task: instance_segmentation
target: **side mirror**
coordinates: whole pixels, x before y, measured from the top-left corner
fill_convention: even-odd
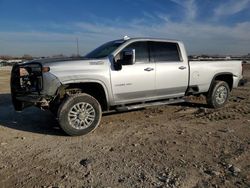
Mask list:
[[[122,64],[121,60],[116,60],[118,61],[114,62],[114,69],[118,71],[122,69]]]
[[[135,49],[127,49],[129,50],[124,50],[122,53],[122,64],[127,65],[133,65],[135,62]]]
[[[121,59],[118,59],[118,60],[114,62],[114,69],[118,71],[121,70],[123,65],[133,65],[135,62],[135,49],[126,49],[128,50],[124,50],[120,53],[121,55]]]

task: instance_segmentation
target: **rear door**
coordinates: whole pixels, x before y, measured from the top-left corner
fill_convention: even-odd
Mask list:
[[[122,69],[118,71],[116,70],[111,70],[111,80],[114,99],[116,104],[121,103],[125,103],[141,101],[147,99],[147,100],[155,96],[155,63],[149,61],[149,53],[148,42],[144,41],[139,41],[130,44],[122,50],[133,49],[135,50],[135,64],[129,65],[123,64]],[[119,57],[121,52],[114,58]]]
[[[156,64],[156,94],[159,98],[183,96],[184,95],[188,85],[188,66],[187,62],[183,61],[178,44],[179,43],[169,42],[150,42],[150,47],[151,61],[154,61]]]

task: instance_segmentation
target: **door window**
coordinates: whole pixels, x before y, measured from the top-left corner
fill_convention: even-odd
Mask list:
[[[135,61],[138,62],[142,62],[144,63],[149,62],[149,53],[148,46],[147,42],[143,42],[144,41],[140,42],[135,42],[131,44],[130,44],[122,50],[134,49],[135,51]]]
[[[166,42],[152,42],[150,46],[151,57],[153,58],[155,62],[167,62],[165,61],[172,62],[181,61],[179,51],[178,45],[176,43]]]

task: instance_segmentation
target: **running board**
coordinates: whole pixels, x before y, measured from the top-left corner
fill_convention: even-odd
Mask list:
[[[116,111],[121,112],[125,111],[134,110],[147,107],[156,106],[171,104],[180,103],[182,103],[188,101],[182,98],[178,98],[180,99],[171,99],[160,101],[150,102],[138,104],[123,106],[120,106],[116,107]]]

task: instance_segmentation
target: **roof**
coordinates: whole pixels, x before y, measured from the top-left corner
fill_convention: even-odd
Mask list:
[[[170,39],[160,38],[146,37],[137,37],[135,38],[130,38],[126,40],[129,41],[155,41],[170,42],[182,42],[180,40]]]

